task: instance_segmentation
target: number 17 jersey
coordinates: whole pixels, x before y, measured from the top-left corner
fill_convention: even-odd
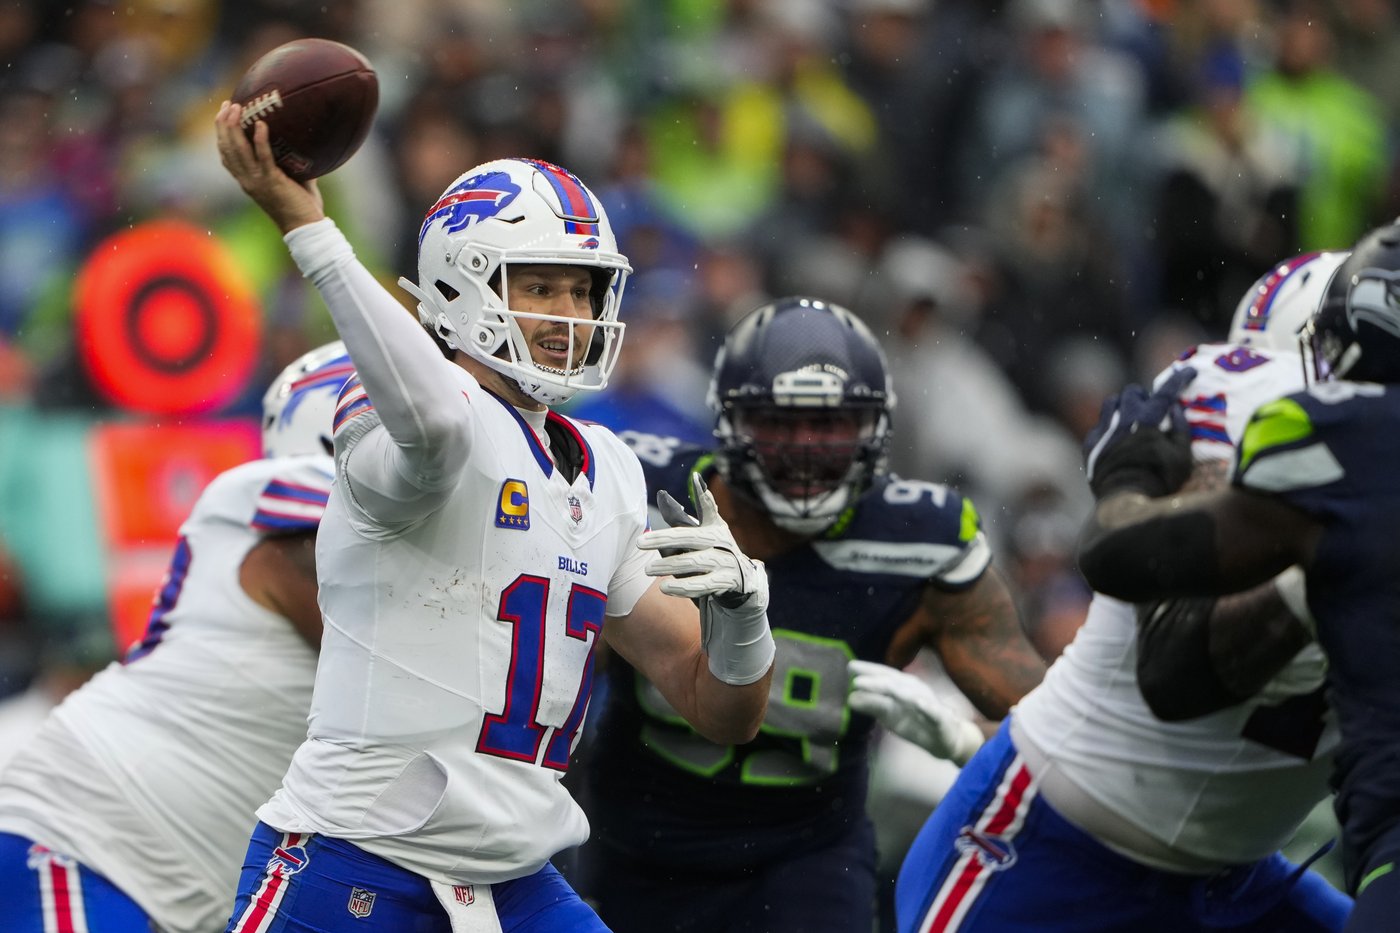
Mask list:
[[[463,416],[475,420],[465,467],[441,507],[404,527],[386,527],[357,506],[345,461],[382,426],[355,378],[343,389],[341,406],[357,424],[336,437],[339,477],[318,537],[317,561],[325,629],[306,742],[298,750],[280,790],[258,813],[264,822],[281,831],[317,832],[345,840],[427,878],[451,884],[494,883],[534,873],[557,851],[585,840],[588,822],[561,783],[587,710],[592,683],[592,656],[606,614],[626,615],[651,583],[637,542],[647,519],[642,473],[636,458],[608,429],[549,414],[547,434],[570,438],[582,455],[582,467],[572,479],[555,465],[545,444],[515,409],[453,365]]]

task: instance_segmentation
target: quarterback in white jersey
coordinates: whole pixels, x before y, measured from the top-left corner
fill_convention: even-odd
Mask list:
[[[264,401],[264,458],[232,468],[208,484],[179,530],[179,541],[141,642],[64,701],[0,776],[0,876],[6,883],[3,929],[27,931],[208,931],[220,928],[227,918],[255,810],[276,787],[306,728],[320,632],[312,544],[332,484],[333,462],[327,453],[334,402],[352,368],[338,342],[301,358],[273,383]]]
[[[1238,597],[1137,607],[1096,593],[1083,626],[1039,686],[1018,703],[1002,732],[967,768],[920,835],[901,872],[898,893],[900,930],[943,931],[1059,929],[1036,921],[1056,912],[1069,891],[1086,906],[1076,913],[1074,930],[1340,930],[1350,902],[1313,873],[1298,873],[1276,852],[1328,790],[1327,781],[1339,735],[1323,695],[1325,658],[1308,633],[1298,577],[1292,572]],[[1258,406],[1303,387],[1303,367],[1295,336],[1345,254],[1297,256],[1261,279],[1241,303],[1229,343],[1197,346],[1161,374],[1156,385],[1177,384],[1191,434],[1196,482],[1222,487],[1248,418]],[[1129,879],[1159,892],[1150,898],[1125,883]]]
[[[554,853],[587,838],[587,821],[561,782],[589,706],[594,648],[600,636],[645,674],[698,730],[724,744],[752,739],[764,714],[774,648],[766,617],[767,584],[762,565],[743,556],[702,485],[693,490],[698,522],[676,511],[676,527],[646,533],[648,506],[640,463],[609,430],[558,416],[547,407],[605,385],[621,344],[620,299],[629,270],[597,199],[571,172],[535,159],[498,159],[463,173],[428,211],[419,235],[419,283],[401,282],[417,299],[421,328],[361,264],[323,208],[314,183],[296,183],[277,168],[261,122],[251,144],[239,125],[240,109],[226,104],[215,121],[223,164],[282,230],[295,261],[324,297],[358,372],[341,396],[334,429],[337,480],[316,550],[325,630],[307,741],[297,751],[280,789],[259,811],[230,931],[254,933],[287,929],[603,929],[597,918],[547,862]]]

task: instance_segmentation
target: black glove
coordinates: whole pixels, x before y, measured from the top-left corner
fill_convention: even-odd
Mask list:
[[[1135,489],[1153,497],[1165,495],[1178,489],[1189,478],[1192,468],[1189,427],[1178,394],[1195,378],[1196,370],[1188,366],[1177,370],[1150,394],[1141,385],[1131,384],[1104,402],[1099,421],[1084,441],[1086,475],[1096,499],[1102,499],[1112,492],[1124,489]]]

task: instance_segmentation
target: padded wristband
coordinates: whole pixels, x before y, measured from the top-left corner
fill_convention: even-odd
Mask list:
[[[707,653],[709,669],[716,678],[730,685],[741,686],[756,682],[764,676],[772,664],[776,649],[766,614],[766,599],[755,594],[736,607],[728,607],[715,597],[705,597],[699,600],[701,623],[702,647]]]

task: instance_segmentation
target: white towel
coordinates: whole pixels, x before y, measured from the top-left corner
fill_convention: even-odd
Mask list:
[[[452,885],[432,880],[431,885],[435,895],[449,916],[453,933],[502,933],[502,928],[495,907],[491,886],[483,884],[467,885]]]

